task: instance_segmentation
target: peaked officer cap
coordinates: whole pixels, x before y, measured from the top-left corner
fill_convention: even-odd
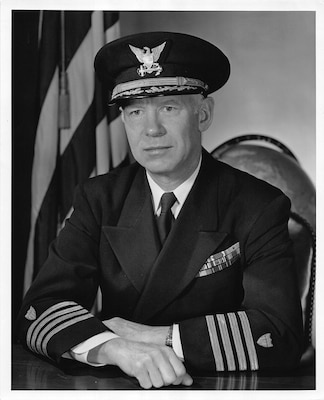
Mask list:
[[[107,44],[100,49],[95,58],[95,70],[105,89],[111,92],[110,104],[126,99],[165,95],[201,93],[207,95],[221,88],[229,78],[230,70],[229,61],[222,51],[212,44],[199,38],[187,34],[166,32],[147,32],[123,37]]]

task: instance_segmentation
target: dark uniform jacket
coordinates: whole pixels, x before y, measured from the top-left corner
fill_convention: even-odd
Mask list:
[[[159,242],[153,211],[151,194],[144,169],[137,164],[89,180],[76,191],[73,214],[51,247],[49,256],[26,296],[18,320],[20,338],[32,351],[57,360],[72,347],[94,335],[107,330],[101,321],[115,316],[150,325],[166,325],[178,322],[187,369],[208,372],[234,370],[253,370],[275,367],[289,368],[297,365],[301,354],[302,331],[301,312],[287,223],[289,217],[290,201],[281,191],[260,180],[213,159],[207,152],[203,151],[202,165],[198,176],[162,249]],[[100,319],[89,313],[97,292],[99,284],[102,292],[102,314]]]

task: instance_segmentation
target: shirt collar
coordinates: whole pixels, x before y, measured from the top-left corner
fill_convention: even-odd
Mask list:
[[[192,187],[199,172],[202,158],[200,157],[199,163],[195,170],[190,177],[176,188],[172,191],[176,197],[177,201],[172,209],[172,210],[176,217],[179,213]],[[157,214],[159,213],[160,205],[160,200],[162,196],[165,192],[152,178],[146,170],[148,182],[151,190],[153,202],[154,213]]]

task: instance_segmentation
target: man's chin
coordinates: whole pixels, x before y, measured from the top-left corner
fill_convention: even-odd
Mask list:
[[[165,166],[164,164],[164,168],[160,167],[153,167],[149,166],[144,168],[152,175],[163,176],[167,176],[169,175],[171,171],[169,169],[165,168]]]
[[[170,163],[170,160],[164,157],[158,157],[154,158],[150,157],[148,158],[146,157],[141,164],[145,169],[153,173],[158,174],[162,174],[171,170],[172,170]]]

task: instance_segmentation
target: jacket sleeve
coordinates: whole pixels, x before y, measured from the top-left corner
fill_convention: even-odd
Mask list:
[[[90,313],[98,288],[98,244],[100,232],[99,225],[89,205],[86,197],[82,189],[78,188],[75,196],[74,211],[57,238],[50,246],[48,258],[25,296],[17,321],[17,330],[19,338],[32,351],[58,361],[63,353],[92,336],[108,330],[100,320]]]
[[[302,349],[302,322],[300,302],[293,259],[291,242],[289,238],[287,222],[289,217],[290,201],[283,194],[275,199],[262,210],[254,221],[240,244],[241,248],[243,275],[244,299],[240,310],[235,310],[223,314],[209,315],[180,322],[180,333],[186,365],[191,369],[210,372],[221,371],[255,370],[273,368],[292,368],[298,365]]]

